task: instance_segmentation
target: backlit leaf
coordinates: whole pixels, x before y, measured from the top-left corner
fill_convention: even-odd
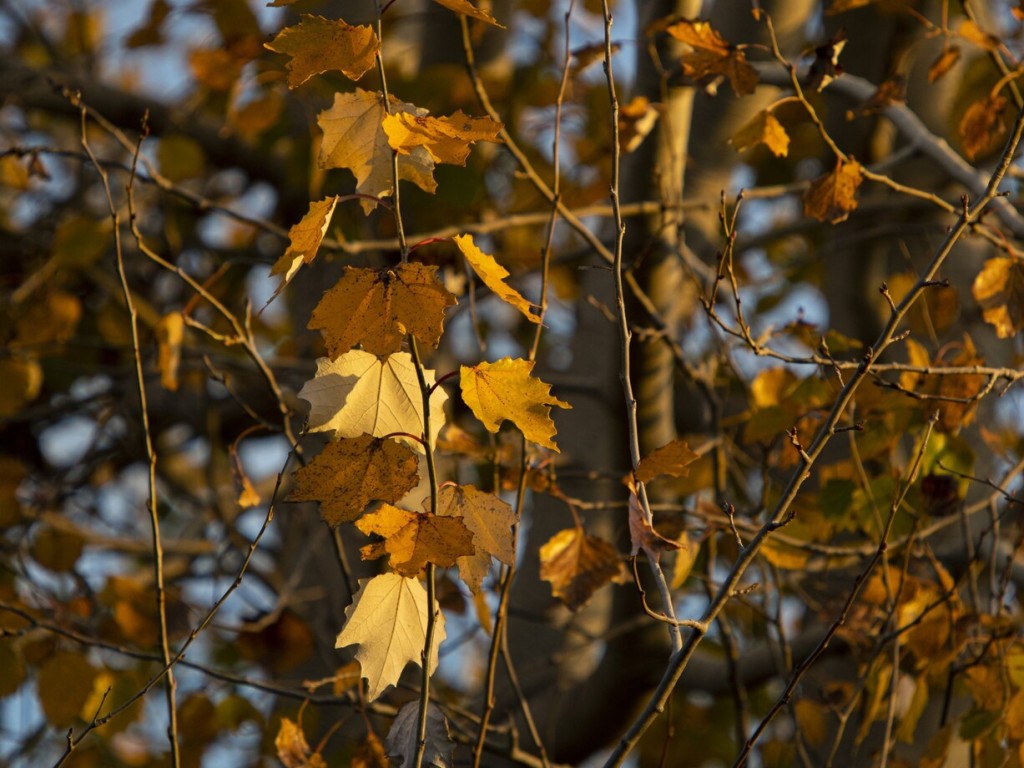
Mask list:
[[[447,485],[440,490],[437,514],[443,516],[459,516],[473,535],[474,554],[460,557],[457,562],[461,578],[474,593],[479,592],[483,580],[490,570],[492,556],[509,565],[514,561],[515,551],[512,527],[516,521],[514,510],[510,506],[495,495],[481,491],[471,485],[459,486]]]
[[[392,152],[382,125],[386,112],[381,94],[357,89],[353,93],[336,93],[333,105],[319,114],[318,123],[324,133],[319,159],[322,168],[347,168],[355,175],[357,193],[378,198],[393,194],[392,163]],[[413,182],[426,192],[433,193],[437,186],[433,177],[434,163],[425,149],[417,147],[407,155],[400,155],[398,162],[398,174],[400,179]],[[419,116],[426,115],[425,111],[391,97],[389,110],[392,114],[406,112]],[[369,213],[375,206],[371,200],[361,200],[365,212]]]
[[[357,519],[372,501],[396,502],[418,484],[418,457],[410,448],[396,441],[362,435],[355,438],[338,440],[327,444],[321,452],[304,467],[299,468],[294,474],[295,486],[289,497],[290,501],[319,501],[322,518],[331,526]]]
[[[699,542],[693,539],[684,531],[676,540],[679,545],[673,565],[672,577],[670,588],[677,589],[683,586],[691,571],[699,553]]]
[[[438,4],[459,14],[463,14],[469,17],[503,29],[505,28],[487,11],[478,8],[468,0],[433,0]]]
[[[472,234],[454,236],[453,240],[459,248],[469,264],[484,283],[495,295],[518,310],[531,322],[540,323],[542,319],[534,313],[534,306],[505,282],[510,273],[496,261],[493,256],[485,253],[475,245]]]
[[[178,387],[178,370],[180,363],[182,342],[184,338],[184,319],[180,312],[168,314],[161,318],[156,330],[158,345],[158,369],[160,373],[161,386],[170,391],[176,391]]]
[[[436,347],[442,332],[445,309],[457,303],[455,297],[447,291],[437,277],[437,267],[410,262],[381,270],[346,267],[342,277],[335,286],[326,292],[312,314],[308,328],[321,330],[330,356],[335,357],[349,351],[355,344],[361,344],[365,351],[381,356],[400,351],[405,336],[409,333],[428,346]]]
[[[283,717],[274,743],[278,758],[286,768],[325,768],[326,764],[320,755],[311,751],[300,724],[292,721],[288,717]]]
[[[389,756],[399,761],[399,768],[412,768],[415,764],[415,758],[419,741],[419,716],[420,704],[417,699],[405,704],[399,711],[393,722],[386,739],[387,751]],[[437,704],[429,702],[426,715],[426,731],[425,748],[422,765],[437,768],[450,768],[453,764],[453,756],[454,744],[451,739],[448,723],[443,711]]]
[[[838,223],[846,219],[851,211],[855,210],[857,206],[856,193],[863,179],[862,166],[856,161],[852,159],[848,161],[838,161],[835,169],[828,174],[815,180],[805,194],[803,199],[805,215],[810,216],[824,222]]]
[[[961,51],[959,47],[955,46],[945,48],[930,66],[928,72],[928,79],[929,83],[934,83],[946,74],[959,60],[961,56]]]
[[[424,428],[422,394],[411,355],[399,352],[383,359],[361,350],[352,350],[333,360],[318,358],[316,375],[299,391],[299,396],[312,404],[308,419],[310,432],[333,431],[337,437],[356,437],[365,434],[381,437],[401,432],[421,437]],[[448,396],[442,388],[436,388],[430,397],[431,427],[430,441],[432,445],[444,423],[444,404]],[[424,370],[427,386],[434,384],[434,371]],[[422,444],[410,440],[413,449],[423,452]]]
[[[560,531],[540,548],[540,577],[552,584],[552,594],[573,611],[587,603],[595,591],[613,581],[623,581],[626,577],[626,571],[617,552],[613,546],[600,538],[589,536],[580,528],[571,528]]]
[[[790,139],[783,126],[769,110],[761,110],[732,136],[729,141],[737,151],[741,152],[762,143],[777,157],[785,157],[788,153]]]
[[[383,542],[367,545],[361,549],[363,560],[375,559],[386,554],[390,556],[389,564],[397,573],[410,578],[416,576],[428,562],[443,567],[455,566],[457,558],[474,554],[473,535],[460,518],[410,512],[384,503],[381,508],[362,517],[356,523],[356,527],[365,534],[377,534],[384,538]]]
[[[389,764],[388,756],[383,743],[373,732],[368,732],[365,741],[356,749],[351,759],[350,768],[388,768]]]
[[[332,196],[320,201],[311,202],[307,214],[289,230],[289,245],[284,254],[276,261],[271,270],[271,276],[283,275],[283,280],[275,292],[275,296],[288,284],[303,264],[309,264],[314,260],[329,226],[339,198]]]
[[[282,29],[271,43],[265,43],[265,48],[292,57],[288,64],[288,87],[294,89],[313,76],[331,70],[340,71],[351,80],[359,80],[374,64],[380,45],[371,26],[352,26],[341,20],[331,20],[318,16],[303,14],[298,25]]]
[[[982,308],[984,320],[995,328],[996,334],[999,338],[1011,338],[1024,328],[1024,262],[1018,259],[999,257],[986,260],[981,271],[975,279],[972,289],[973,296]]]
[[[1008,128],[1003,118],[1008,102],[1004,97],[990,94],[971,103],[964,113],[959,126],[959,133],[965,155],[972,160],[983,154],[993,150]]]
[[[728,43],[707,21],[680,20],[665,29],[671,36],[694,49],[691,53],[684,54],[681,60],[684,74],[689,77],[699,81],[724,77],[728,79],[734,92],[739,97],[753,92],[759,80],[756,70],[748,63],[742,50]]]
[[[460,384],[464,401],[489,432],[497,433],[503,420],[510,420],[519,428],[527,439],[557,452],[558,449],[553,440],[556,430],[550,415],[551,406],[567,409],[572,407],[550,394],[550,385],[530,375],[535,362],[519,359],[504,358],[494,363],[483,362],[471,367],[461,366]]]
[[[420,582],[394,573],[386,573],[370,579],[360,579],[360,588],[353,601],[346,609],[346,622],[336,641],[336,648],[357,644],[356,658],[360,664],[362,675],[368,682],[368,700],[375,700],[389,686],[397,683],[405,666],[410,663],[420,665],[426,637],[427,613],[427,594]],[[438,662],[438,648],[445,636],[444,618],[435,602],[433,608],[437,613],[432,642],[429,673],[433,674]]]
[[[389,145],[401,155],[409,155],[421,147],[426,150],[434,162],[464,165],[469,155],[472,143],[479,141],[499,142],[498,134],[504,126],[488,117],[470,117],[460,110],[448,117],[418,116],[405,111],[385,116],[383,120],[383,129],[388,138]]]
[[[685,441],[675,440],[653,451],[646,456],[642,458],[636,469],[635,474],[638,481],[645,483],[660,475],[669,475],[675,477],[684,477],[689,474],[688,465],[697,460],[700,456],[690,449]]]

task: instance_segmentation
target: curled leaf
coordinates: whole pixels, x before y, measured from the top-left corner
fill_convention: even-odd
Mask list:
[[[571,610],[576,610],[589,601],[595,591],[613,581],[623,581],[626,577],[626,571],[617,552],[613,546],[600,538],[589,536],[580,528],[571,528],[560,531],[540,548],[540,577],[552,584],[552,593]]]
[[[839,160],[832,172],[815,180],[805,194],[803,199],[805,215],[810,216],[824,222],[838,223],[846,219],[851,211],[855,210],[857,206],[856,193],[863,179],[862,166],[852,158],[848,161]]]
[[[485,253],[475,245],[472,235],[458,235],[453,238],[469,265],[491,291],[503,301],[511,305],[532,322],[541,323],[541,318],[535,314],[533,305],[529,302],[517,291],[505,282],[510,273],[497,262],[493,256]]]

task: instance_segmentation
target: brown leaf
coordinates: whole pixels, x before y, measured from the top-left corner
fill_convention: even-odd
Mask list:
[[[1024,328],[1024,262],[1018,259],[1000,257],[986,260],[972,287],[972,294],[982,308],[984,320],[995,328],[996,334],[999,338],[1011,338]]]
[[[619,110],[618,124],[620,144],[622,152],[627,153],[635,151],[641,144],[654,127],[660,115],[660,111],[656,105],[652,105],[645,96],[636,96]]]
[[[768,110],[761,110],[732,136],[729,141],[737,151],[741,152],[762,143],[777,157],[785,157],[788,153],[790,138],[782,125],[774,115]]]
[[[645,483],[660,475],[669,475],[675,477],[685,477],[689,475],[688,465],[697,460],[700,456],[690,449],[685,441],[675,440],[653,451],[641,459],[635,471],[635,476],[639,482]]]
[[[879,113],[886,107],[905,102],[906,98],[906,79],[903,75],[897,74],[881,83],[872,95],[857,108],[857,112],[863,116],[867,116]]]
[[[374,64],[380,45],[371,25],[352,26],[339,19],[331,20],[314,15],[302,14],[298,25],[282,29],[272,42],[264,44],[266,49],[292,57],[287,65],[288,73],[288,87],[294,89],[315,75],[332,70],[340,71],[351,80],[359,80]]]
[[[12,357],[6,359],[0,358],[0,381],[4,382],[0,390],[0,417],[15,415],[23,407],[35,399],[41,392],[43,380],[43,369],[35,359],[24,357]]]
[[[863,179],[861,165],[851,158],[848,162],[838,161],[834,170],[828,174],[815,180],[803,197],[805,215],[810,216],[824,222],[838,223],[846,219],[851,211],[855,210],[857,206],[856,193]]]
[[[361,343],[365,351],[381,357],[400,351],[405,336],[410,333],[427,346],[435,347],[441,337],[445,310],[456,303],[455,297],[445,289],[437,277],[437,267],[411,262],[380,270],[346,267],[342,277],[335,286],[326,292],[312,314],[308,328],[321,329],[330,358],[334,359]]]
[[[354,752],[351,759],[350,768],[388,768],[389,760],[383,744],[374,733],[368,732],[365,740]]]
[[[844,72],[838,60],[847,41],[845,31],[841,28],[828,42],[815,48],[815,57],[810,67],[805,87],[809,90],[821,91]]]
[[[390,566],[397,573],[408,578],[415,577],[429,561],[441,567],[452,567],[460,557],[474,554],[473,535],[460,518],[409,512],[385,503],[379,510],[365,515],[356,522],[356,527],[365,534],[378,534],[386,540],[361,548],[363,559],[375,559],[386,554],[390,556]]]
[[[965,155],[972,160],[992,150],[1008,129],[1002,117],[1008,103],[1004,97],[988,95],[973,102],[964,113],[959,126],[959,132]]]
[[[420,147],[426,150],[435,163],[465,165],[473,143],[479,141],[500,142],[498,135],[504,126],[486,117],[471,118],[460,110],[449,117],[419,116],[405,112],[384,116],[383,130],[387,134],[389,145],[401,155],[409,155]]]
[[[295,486],[288,498],[291,501],[319,501],[322,518],[331,526],[356,520],[372,501],[396,502],[418,484],[418,458],[413,450],[394,440],[364,436],[348,439],[344,438],[328,443],[320,454],[294,473]]]
[[[302,730],[301,725],[286,718],[281,718],[278,734],[275,738],[275,746],[278,758],[286,768],[326,768],[326,764],[320,754],[312,752]]]
[[[692,52],[683,55],[681,59],[684,75],[698,81],[727,78],[734,92],[739,97],[753,92],[759,80],[756,70],[748,63],[742,50],[730,44],[707,22],[683,19],[667,27],[668,34],[693,48]]]
[[[659,563],[662,552],[680,550],[680,543],[663,536],[655,530],[651,524],[646,521],[643,509],[635,490],[631,487],[628,508],[628,521],[632,548],[631,556],[635,558],[642,549],[651,561]]]
[[[480,9],[475,6],[468,0],[433,0],[438,4],[456,13],[465,15],[469,17],[503,29],[506,28],[498,22],[488,11]]]
[[[461,578],[473,593],[479,593],[483,578],[490,572],[492,556],[509,565],[513,563],[515,555],[514,540],[512,528],[516,521],[515,514],[510,506],[495,495],[481,491],[471,485],[461,486],[447,485],[440,490],[437,515],[459,517],[473,534],[474,554],[460,557],[457,562]]]
[[[540,548],[540,577],[551,583],[554,596],[560,600],[571,610],[576,610],[588,602],[595,591],[613,581],[623,581],[626,577],[626,571],[615,548],[604,540],[587,535],[580,527],[561,530]]]
[[[957,46],[951,46],[944,49],[931,65],[928,71],[928,79],[929,83],[934,83],[946,74],[959,60],[961,56],[961,49]]]

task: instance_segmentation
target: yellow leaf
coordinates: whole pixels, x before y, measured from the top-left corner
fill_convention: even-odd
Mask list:
[[[473,235],[456,235],[453,240],[459,248],[469,264],[484,283],[495,295],[518,310],[531,322],[540,323],[542,319],[534,313],[534,306],[514,289],[507,285],[505,280],[510,274],[492,256],[483,252],[473,241]]]
[[[37,695],[47,721],[57,727],[63,727],[72,724],[81,714],[83,706],[92,694],[94,677],[99,673],[82,654],[69,651],[58,651],[39,666],[36,676]]]
[[[377,198],[393,194],[392,163],[392,152],[382,125],[386,112],[381,94],[356,88],[355,92],[336,94],[333,106],[319,114],[318,123],[324,133],[319,159],[322,168],[347,168],[355,175],[357,193]],[[399,178],[414,183],[426,192],[433,193],[436,189],[436,182],[433,177],[434,163],[426,149],[419,147],[398,158]],[[389,110],[392,114],[406,112],[419,116],[426,115],[425,111],[391,97]],[[375,206],[375,202],[363,199],[361,203],[365,212],[369,213]]]
[[[670,589],[677,589],[683,586],[691,571],[699,553],[699,542],[693,539],[684,531],[676,540],[680,546],[676,552]]]
[[[380,45],[371,26],[352,26],[341,20],[330,20],[318,16],[303,14],[298,25],[282,29],[271,43],[265,43],[265,48],[292,57],[288,64],[288,87],[294,89],[313,76],[331,70],[340,71],[351,80],[359,80],[374,64]]]
[[[158,345],[158,368],[161,378],[161,386],[170,391],[176,391],[178,387],[178,370],[180,363],[182,342],[184,337],[184,320],[182,314],[177,312],[168,314],[161,318],[156,330]]]
[[[686,76],[699,81],[708,79],[727,78],[734,92],[739,97],[753,92],[759,80],[756,70],[748,63],[742,50],[728,43],[708,22],[688,20],[681,20],[667,27],[668,34],[693,48],[693,52],[683,55],[682,60],[683,71]]]
[[[1007,126],[1003,116],[1008,103],[1004,97],[990,94],[975,101],[966,109],[959,125],[959,133],[965,155],[972,160],[994,149],[1000,138],[1005,134]]]
[[[372,501],[397,502],[418,484],[418,457],[411,449],[397,441],[362,435],[351,439],[341,439],[327,444],[321,452],[304,467],[299,468],[294,474],[295,486],[288,498],[291,501],[319,501],[322,518],[331,526],[357,519]]]
[[[505,502],[493,494],[483,492],[471,485],[460,486],[445,485],[439,494],[437,514],[441,516],[454,516],[460,518],[473,535],[475,554],[462,556],[457,560],[460,576],[473,593],[479,593],[483,579],[490,571],[492,556],[509,565],[515,561],[515,545],[512,528],[516,522],[514,510]]]
[[[659,109],[643,96],[636,96],[627,104],[621,107],[619,114],[618,124],[621,152],[628,153],[635,151],[654,127],[660,116]]]
[[[375,559],[386,554],[390,556],[389,564],[397,573],[410,578],[416,576],[428,562],[443,567],[454,566],[458,558],[474,554],[473,535],[460,517],[442,516],[429,513],[423,514],[403,510],[385,503],[378,510],[365,515],[356,521],[356,527],[365,534],[376,534],[385,538],[383,542],[367,545],[361,549],[363,560]]]
[[[31,302],[25,312],[18,317],[15,325],[16,337],[11,343],[11,347],[22,347],[39,346],[65,342],[74,335],[82,315],[82,306],[80,300],[74,294],[58,289],[54,289],[47,292],[41,300]]]
[[[4,382],[0,389],[0,417],[14,415],[39,395],[43,381],[42,367],[34,359],[18,357],[4,359],[0,358],[0,381]]]
[[[806,699],[801,699],[794,703],[794,713],[800,735],[807,743],[813,746],[819,746],[824,743],[828,736],[828,725],[827,710],[822,704]]]
[[[438,267],[406,262],[391,269],[378,270],[346,267],[342,277],[335,286],[326,292],[312,314],[308,328],[321,330],[330,356],[334,358],[360,343],[365,351],[380,356],[398,352],[406,335],[411,334],[428,346],[435,347],[441,336],[445,310],[456,303],[455,297],[447,291],[437,278]]]
[[[386,573],[373,578],[360,580],[360,588],[353,601],[346,609],[346,622],[336,641],[336,649],[358,643],[356,658],[360,664],[362,675],[368,681],[368,700],[375,700],[389,686],[397,683],[407,663],[421,664],[425,644],[427,615],[427,593],[419,581],[391,573]],[[437,614],[431,647],[429,673],[433,674],[438,662],[438,647],[446,635],[444,618],[435,601],[432,607]]]
[[[612,581],[623,581],[626,577],[626,571],[615,548],[604,540],[587,535],[580,527],[561,530],[540,548],[540,577],[552,584],[552,594],[573,611],[587,603],[595,591]]]
[[[242,490],[237,500],[239,507],[243,509],[247,509],[259,505],[261,501],[260,497],[247,476],[243,474],[241,477],[242,485]]]
[[[814,181],[804,196],[804,214],[822,221],[828,221],[832,223],[838,223],[846,219],[851,211],[855,210],[857,206],[856,193],[863,179],[861,165],[852,159],[846,162],[840,160],[832,172]]]
[[[809,559],[809,553],[805,550],[799,549],[791,545],[774,540],[767,540],[760,550],[760,554],[771,564],[781,569],[788,570],[798,570],[805,567]]]
[[[411,356],[406,353],[396,353],[384,359],[360,350],[352,350],[332,361],[326,358],[318,358],[316,376],[302,387],[298,397],[310,401],[309,432],[334,431],[337,437],[357,437],[364,434],[382,437],[396,433],[405,433],[420,437],[424,428],[422,392]],[[439,387],[430,396],[431,427],[430,442],[433,446],[444,423],[444,405],[448,395]],[[399,437],[419,452],[424,452],[421,442]],[[434,371],[425,369],[424,376],[428,387],[434,383]]]
[[[300,725],[287,718],[282,718],[275,741],[275,746],[278,758],[286,768],[325,768],[326,764],[321,756],[317,753],[312,753]]]
[[[790,139],[783,126],[769,110],[762,110],[749,121],[734,134],[729,141],[737,151],[741,152],[762,143],[777,157],[787,157]]]
[[[283,280],[275,292],[275,297],[291,280],[303,264],[310,264],[314,259],[330,224],[338,199],[333,196],[320,201],[311,202],[307,214],[289,230],[289,245],[284,254],[276,261],[271,270],[271,276],[283,274]]]
[[[983,310],[983,319],[994,327],[998,338],[1011,338],[1024,328],[1024,262],[1017,259],[1000,257],[987,260],[973,283],[972,294]]]
[[[517,359],[504,358],[494,363],[483,362],[473,367],[461,366],[460,384],[464,401],[489,432],[496,433],[504,420],[510,420],[519,428],[527,439],[557,452],[558,448],[552,438],[557,433],[549,412],[552,406],[567,409],[572,407],[550,394],[550,385],[530,376],[535,362]]]
[[[960,21],[956,31],[959,36],[972,43],[990,52],[998,49],[1000,44],[999,39],[992,35],[982,30],[973,20],[965,18]]]
[[[782,367],[767,368],[759,373],[751,384],[750,391],[755,407],[761,409],[781,405],[786,401],[786,397],[793,391],[798,383],[798,379],[789,369]]]
[[[438,4],[459,14],[463,14],[472,18],[503,29],[506,28],[499,23],[490,13],[475,6],[468,0],[433,0]]]
[[[459,111],[449,117],[417,116],[406,111],[384,116],[383,129],[387,136],[390,147],[402,155],[409,155],[420,147],[426,150],[434,162],[464,165],[474,142],[479,141],[501,142],[497,135],[504,126],[488,117],[473,118]]]
[[[634,474],[638,481],[645,483],[660,475],[669,475],[675,477],[685,477],[689,475],[688,465],[697,460],[700,456],[690,449],[685,441],[675,440],[653,451],[646,456],[642,458]]]

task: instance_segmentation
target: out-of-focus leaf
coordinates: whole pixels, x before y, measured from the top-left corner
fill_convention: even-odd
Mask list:
[[[996,334],[999,338],[1011,338],[1024,328],[1024,262],[1018,259],[999,257],[986,260],[972,287],[972,294],[982,308],[984,320],[995,328]]]
[[[863,179],[862,166],[856,161],[852,159],[848,161],[838,161],[834,170],[828,174],[815,180],[803,197],[805,215],[812,217],[824,222],[838,223],[846,219],[851,211],[855,210],[857,206],[856,193]]]
[[[407,703],[399,711],[389,731],[386,741],[388,755],[399,761],[399,768],[410,768],[415,765],[415,759],[419,743],[419,701],[414,700]],[[430,701],[426,715],[426,741],[422,764],[436,768],[450,768],[453,764],[453,756],[454,744],[451,740],[447,719],[439,706]]]
[[[626,577],[625,567],[614,547],[604,540],[588,535],[580,528],[569,528],[556,533],[540,550],[540,577],[551,584],[553,594],[571,610],[576,610],[589,601],[595,591],[613,581],[623,581]]]

